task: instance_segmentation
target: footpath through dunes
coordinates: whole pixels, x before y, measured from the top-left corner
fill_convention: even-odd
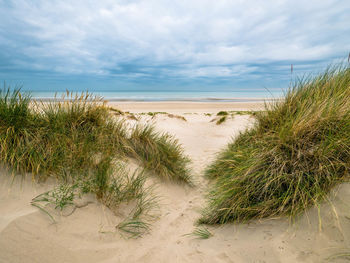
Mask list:
[[[203,112],[188,114],[179,113],[187,120],[171,117],[165,114],[149,115],[134,115],[140,120],[127,120],[131,125],[141,122],[155,122],[157,130],[169,132],[177,137],[192,160],[193,175],[196,186],[192,187],[179,185],[169,182],[158,181],[155,191],[160,197],[160,217],[152,223],[150,233],[139,239],[125,239],[114,229],[120,218],[90,196],[86,196],[81,202],[89,203],[68,216],[70,210],[55,214],[57,223],[53,224],[49,217],[29,204],[32,198],[49,189],[55,184],[54,180],[44,184],[33,184],[29,176],[24,181],[17,176],[14,181],[3,170],[0,179],[0,262],[156,262],[308,262],[327,262],[327,257],[346,250],[350,245],[350,209],[347,201],[350,197],[350,184],[344,184],[340,187],[336,196],[332,201],[332,206],[326,203],[321,206],[322,227],[320,231],[317,209],[312,209],[291,225],[288,219],[267,219],[239,225],[229,224],[222,226],[208,226],[209,231],[214,234],[210,239],[202,240],[186,234],[191,233],[195,228],[194,223],[200,216],[200,212],[205,202],[203,197],[207,189],[207,183],[203,176],[203,170],[215,157],[215,153],[221,149],[236,135],[254,123],[254,118],[248,115],[236,115],[219,125],[211,121],[218,110],[207,108],[206,113],[215,113],[210,117]],[[346,262],[337,259],[333,262]],[[162,111],[167,112],[165,107]]]

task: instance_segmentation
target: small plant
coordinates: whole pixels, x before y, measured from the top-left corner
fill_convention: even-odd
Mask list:
[[[185,117],[178,115],[172,114],[168,114],[168,117],[171,118],[175,118],[185,121],[187,121]]]
[[[123,115],[126,114],[122,111],[116,108],[109,107],[108,109],[116,115]]]
[[[218,116],[227,116],[228,114],[228,112],[226,111],[221,111],[216,114]]]
[[[193,232],[189,233],[191,234],[186,234],[189,235],[194,236],[199,239],[207,239],[213,236],[213,234],[206,228],[202,226],[200,227],[196,227]]]
[[[54,223],[55,221],[53,217],[44,207],[48,204],[52,204],[54,207],[54,209],[58,209],[61,211],[66,207],[72,205],[74,205],[74,199],[77,195],[76,190],[78,188],[78,184],[72,185],[61,184],[61,185],[50,191],[48,191],[39,195],[32,199],[31,204],[32,205],[38,208],[45,213],[51,218]],[[44,205],[39,204],[44,202]]]
[[[258,112],[256,111],[233,111],[232,114],[237,115],[245,115],[256,116]]]
[[[142,236],[150,231],[150,224],[147,223],[139,220],[138,219],[134,219],[132,220],[126,220],[117,225],[116,228],[122,231],[126,234],[128,238],[137,238],[142,237]]]
[[[159,114],[169,114],[166,112],[149,112],[147,113],[141,113],[141,115],[145,115],[146,114],[153,117]]]
[[[226,121],[227,117],[228,116],[224,116],[220,118],[216,121],[216,125],[219,125]]]

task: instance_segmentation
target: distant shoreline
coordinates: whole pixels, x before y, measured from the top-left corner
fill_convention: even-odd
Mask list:
[[[169,99],[171,98],[165,99],[138,99],[132,98],[134,99],[114,98],[107,98],[101,97],[101,100],[109,102],[150,102],[148,103],[155,102],[155,103],[162,102],[202,102],[200,103],[204,102],[213,103],[211,102],[220,103],[222,102],[227,103],[233,103],[254,102],[262,102],[277,101],[282,99],[280,98],[226,98],[179,98]],[[66,101],[73,100],[70,98],[44,98],[32,97],[31,99],[35,101],[41,101],[45,102],[54,101]]]
[[[88,95],[92,98],[95,97],[102,100],[113,102],[254,102],[280,100],[284,95],[280,92],[263,92],[259,91],[255,92],[245,92],[241,91],[233,92],[224,92],[220,91],[216,92],[187,92],[167,91],[163,92],[159,91],[155,92],[148,92],[144,91],[136,92],[93,92],[89,91],[75,92],[42,92],[28,91],[29,94],[33,100],[50,101],[59,101],[76,97]]]
[[[164,112],[180,114],[187,113],[196,113],[217,112],[222,110],[229,111],[259,111],[265,109],[265,104],[281,100],[281,99],[248,98],[213,99],[207,99],[165,100],[135,100],[119,99],[101,98],[101,102],[106,103],[108,106],[122,110],[136,113],[147,112]],[[45,103],[50,102],[59,102],[72,100],[71,98],[67,99],[61,98],[32,98],[32,101]]]

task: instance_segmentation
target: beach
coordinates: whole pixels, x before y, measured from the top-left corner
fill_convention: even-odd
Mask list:
[[[350,197],[350,184],[342,184],[334,190],[330,197],[330,202],[324,202],[320,209],[312,208],[293,222],[286,218],[271,218],[260,220],[252,220],[247,223],[206,226],[213,236],[205,240],[199,239],[190,234],[195,227],[195,223],[205,202],[208,182],[203,176],[204,170],[222,148],[241,132],[254,125],[254,117],[248,112],[264,110],[264,102],[112,102],[107,105],[132,114],[137,118],[125,120],[131,125],[139,123],[153,123],[159,132],[168,132],[177,138],[192,162],[190,166],[195,185],[194,187],[180,185],[173,182],[156,181],[155,191],[160,198],[158,218],[152,223],[150,233],[136,239],[127,239],[114,228],[119,220],[118,214],[113,213],[92,196],[85,197],[81,202],[86,203],[71,214],[56,212],[55,217],[57,222],[53,223],[45,213],[30,205],[32,198],[52,188],[57,182],[51,179],[44,183],[35,183],[29,175],[23,179],[19,176],[13,177],[2,168],[0,179],[0,262],[48,262],[99,262],[103,263],[116,262],[231,262],[237,263],[256,262],[345,262],[344,259],[328,259],[334,254],[344,252],[350,245],[350,212],[348,204]],[[216,115],[220,110],[232,113],[224,122],[218,125]],[[120,211],[122,217],[123,208]]]
[[[148,112],[164,112],[184,114],[185,113],[211,113],[215,114],[220,111],[249,111],[264,110],[264,100],[260,100],[256,102],[247,99],[247,102],[198,102],[176,101],[147,102],[141,102],[137,101],[133,102],[118,102],[112,101],[108,102],[108,105],[119,108],[124,111],[130,111],[135,113]]]
[[[159,1],[122,0],[80,1],[0,1],[0,263],[343,263],[350,261],[350,1]]]

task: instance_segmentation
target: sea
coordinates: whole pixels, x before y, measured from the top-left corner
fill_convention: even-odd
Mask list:
[[[146,102],[173,101],[214,102],[245,102],[280,99],[283,95],[283,90],[278,91],[224,91],[226,92],[208,91],[203,92],[201,91],[140,91],[101,91],[87,92],[91,95],[110,101],[144,101]],[[67,92],[31,91],[30,94],[33,99],[48,100],[62,99],[67,99]],[[79,95],[83,92],[76,92],[72,95]]]

